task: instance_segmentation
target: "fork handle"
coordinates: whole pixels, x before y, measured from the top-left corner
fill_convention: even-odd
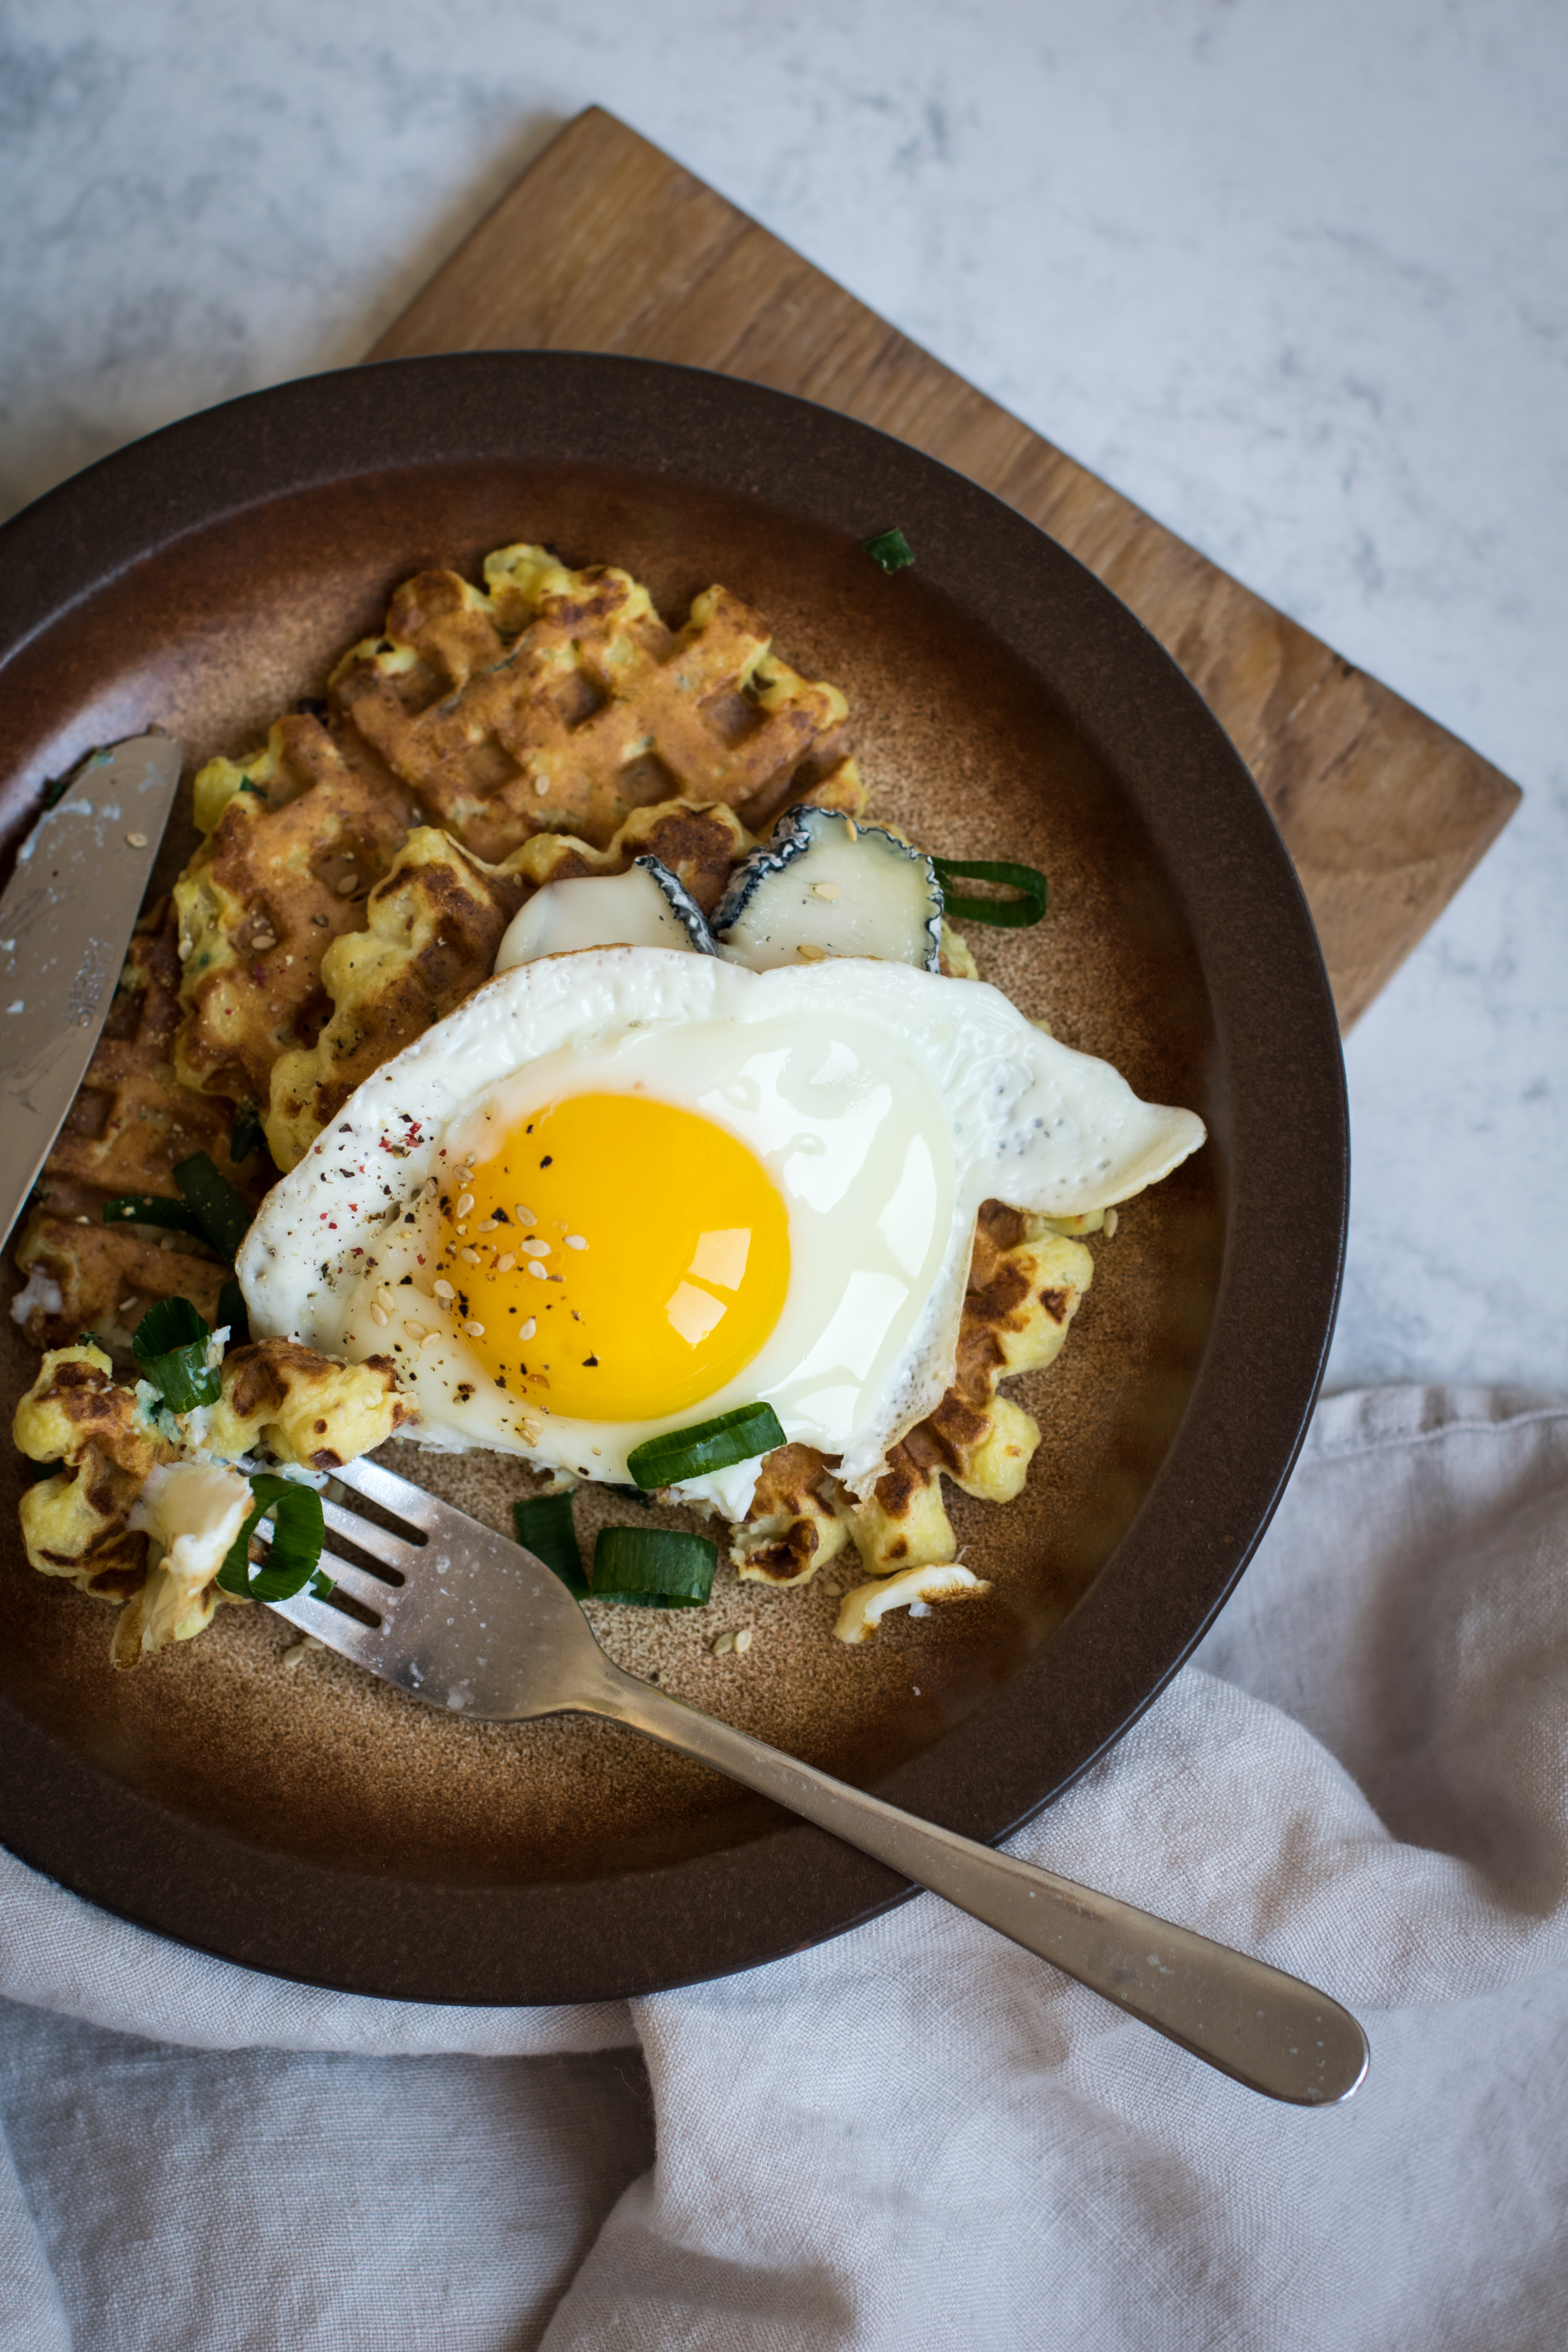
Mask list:
[[[1360,2024],[1341,2004],[1297,1978],[1187,1929],[919,1819],[780,1752],[605,1662],[604,1679],[576,1703],[707,1763],[859,1849],[994,1928],[1241,2084],[1280,2101],[1311,2107],[1333,2104],[1354,2091],[1369,2064],[1368,2044]]]

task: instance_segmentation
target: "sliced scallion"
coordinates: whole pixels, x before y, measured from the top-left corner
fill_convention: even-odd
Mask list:
[[[248,1159],[264,1139],[264,1131],[258,1105],[248,1102],[242,1102],[237,1106],[231,1131],[229,1155],[232,1162],[237,1165]]]
[[[203,1229],[193,1211],[184,1202],[158,1195],[136,1194],[117,1196],[103,1202],[100,1220],[106,1224],[132,1222],[158,1226],[203,1237]]]
[[[590,1587],[583,1570],[570,1492],[539,1494],[513,1503],[514,1530],[519,1543],[549,1568],[578,1600],[588,1598]]]
[[[891,573],[912,565],[916,559],[902,530],[895,528],[875,535],[861,542],[864,551],[885,572]]]
[[[945,911],[955,919],[1007,928],[1027,928],[1039,921],[1047,909],[1048,889],[1047,877],[1034,867],[1008,862],[946,860],[933,856],[932,863],[944,895]],[[1011,889],[1020,894],[1011,898],[952,896],[949,890],[950,877],[985,881]]]
[[[179,1297],[155,1302],[142,1316],[132,1337],[132,1352],[146,1379],[174,1412],[182,1413],[216,1402],[222,1391],[218,1370],[205,1362],[211,1331],[190,1301]]]
[[[235,1347],[248,1344],[250,1338],[247,1306],[237,1278],[230,1276],[220,1286],[217,1308],[218,1325],[228,1328],[228,1346]]]
[[[234,1259],[252,1221],[251,1213],[236,1191],[218,1172],[209,1155],[202,1150],[174,1166],[174,1177],[206,1239],[227,1259]]]
[[[611,1527],[601,1529],[596,1540],[591,1580],[592,1598],[626,1605],[658,1608],[704,1606],[710,1600],[717,1559],[717,1548],[710,1539],[682,1531],[648,1527]]]
[[[687,1429],[666,1433],[644,1442],[627,1455],[627,1467],[637,1487],[647,1490],[674,1485],[773,1451],[785,1443],[784,1433],[771,1405],[752,1403]]]
[[[311,1486],[268,1474],[257,1474],[248,1480],[255,1503],[217,1573],[216,1582],[226,1591],[265,1603],[292,1598],[309,1582],[319,1597],[325,1598],[332,1589],[331,1580],[321,1573],[318,1567],[324,1541],[324,1517],[320,1494]],[[268,1559],[253,1570],[249,1559],[249,1542],[261,1520],[269,1516],[273,1524]]]

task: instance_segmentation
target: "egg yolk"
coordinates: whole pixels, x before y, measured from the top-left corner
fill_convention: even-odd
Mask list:
[[[552,1413],[594,1420],[651,1421],[679,1412],[720,1390],[757,1355],[779,1318],[790,1276],[785,1204],[758,1158],[731,1134],[698,1114],[636,1093],[577,1095],[552,1103],[507,1133],[495,1155],[442,1177],[442,1286],[474,1351],[500,1387]]]

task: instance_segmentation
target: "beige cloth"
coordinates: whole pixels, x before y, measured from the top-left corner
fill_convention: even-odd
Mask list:
[[[713,2352],[910,2352],[910,2347],[1237,2347],[1556,2352],[1568,2336],[1568,1407],[1511,1392],[1398,1390],[1328,1400],[1266,1545],[1200,1655],[1107,1760],[1016,1841],[1016,1850],[1299,1969],[1355,2006],[1373,2038],[1372,2076],[1348,2106],[1321,2115],[1281,2109],[1226,2082],[931,1897],[770,1969],[630,2006],[546,2012],[418,2010],[289,1988],[174,1948],[91,1910],[2,1856],[0,2109],[15,2168],[0,2181],[0,2345],[7,2352],[456,2347],[713,2347]]]

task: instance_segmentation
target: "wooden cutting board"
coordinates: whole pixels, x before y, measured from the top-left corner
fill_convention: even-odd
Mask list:
[[[805,396],[888,431],[968,475],[1051,533],[1130,605],[1188,674],[1245,757],[1290,852],[1315,918],[1342,1026],[1350,1026],[1415,946],[1509,819],[1521,796],[1511,782],[1436,723],[1341,657],[923,351],[658,149],[596,107],[577,117],[523,174],[374,346],[371,359],[503,347],[615,352],[703,366]]]

